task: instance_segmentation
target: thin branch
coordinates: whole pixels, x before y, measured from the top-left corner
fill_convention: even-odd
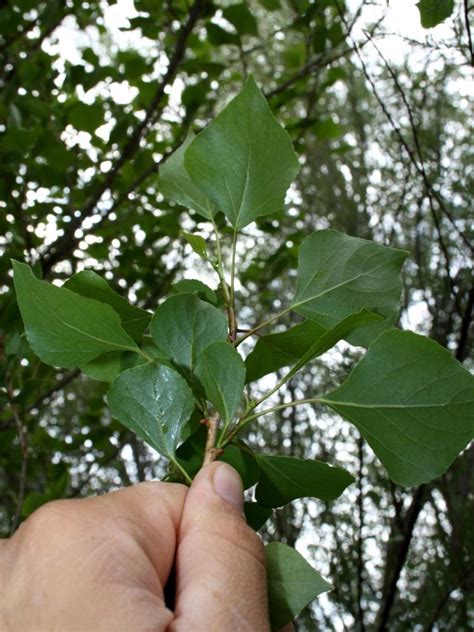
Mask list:
[[[474,305],[474,285],[470,290],[467,302],[462,319],[458,343],[455,355],[456,359],[462,362],[466,359],[468,349],[469,331],[472,320]]]
[[[379,610],[377,626],[376,628],[377,632],[387,632],[390,630],[389,621],[397,592],[398,581],[407,559],[408,553],[417,519],[423,507],[425,498],[426,485],[420,485],[414,492],[411,504],[404,519],[404,531],[402,540],[396,544],[396,553],[394,556],[394,564],[392,572],[384,592]]]
[[[371,87],[373,93],[383,112],[400,142],[401,146],[406,152],[410,160],[415,168],[421,176],[427,191],[431,193],[428,197],[431,212],[438,238],[439,244],[444,256],[446,263],[446,272],[452,296],[459,312],[460,310],[460,304],[455,285],[450,272],[450,257],[442,235],[440,224],[433,205],[432,195],[436,198],[440,207],[445,207],[440,197],[432,187],[422,163],[420,164],[412,150],[407,143],[400,129],[396,124],[391,114],[380,96],[373,80],[361,55],[359,46],[353,39],[354,49],[359,60],[364,75]],[[342,14],[338,3],[336,2],[342,20],[345,24],[345,20]],[[464,237],[455,224],[456,231],[460,234],[464,241]],[[468,242],[468,247],[472,252],[472,248]]]
[[[288,313],[293,309],[293,305],[289,307],[284,309],[268,319],[260,323],[254,327],[250,329],[240,338],[235,341],[235,347],[239,346],[243,341],[252,335],[256,334],[263,328],[274,322]]]
[[[304,78],[312,72],[320,70],[353,52],[352,48],[347,48],[329,57],[320,56],[307,62],[302,68],[276,87],[264,93],[266,98],[268,99],[284,92],[295,83]]]
[[[365,632],[366,628],[364,620],[364,612],[362,604],[363,597],[364,573],[363,542],[363,538],[362,534],[364,526],[363,489],[364,446],[364,441],[361,435],[358,439],[358,479],[357,483],[358,489],[357,495],[358,517],[357,552],[357,597],[358,619],[359,627],[361,632]]]
[[[216,416],[211,416],[201,421],[202,424],[206,425],[208,431],[204,454],[203,467],[217,459],[222,454],[223,450],[215,447],[216,445],[217,434],[219,423],[219,418]]]
[[[61,390],[77,377],[80,373],[80,369],[75,369],[66,375],[47,391],[38,397],[30,406],[25,409],[25,413],[30,413],[34,409],[38,408],[54,394]],[[14,420],[14,414],[3,422],[0,427],[6,427],[10,425]]]
[[[220,447],[223,448],[232,442],[235,437],[252,421],[260,417],[286,408],[299,406],[306,404],[315,404],[324,402],[323,398],[306,398],[308,399],[299,400],[285,403],[262,410],[248,416],[246,412],[236,425],[232,428],[228,434],[220,443]],[[253,406],[249,411],[253,410]]]
[[[230,313],[230,324],[231,326],[229,336],[231,341],[234,342],[236,339],[237,330],[237,326],[235,306],[235,276],[236,256],[237,240],[238,234],[236,228],[234,231],[232,244],[231,267],[230,292],[230,297],[229,295],[230,303],[229,307]]]
[[[368,38],[382,60],[393,81],[395,86],[401,97],[407,112],[415,146],[418,161],[415,160],[413,163],[422,178],[427,191],[430,202],[430,208],[434,214],[433,204],[432,195],[436,200],[442,213],[446,215],[453,227],[459,235],[465,246],[473,253],[474,251],[472,245],[469,240],[458,227],[452,214],[437,191],[433,189],[433,186],[427,174],[426,170],[417,128],[414,118],[412,109],[410,104],[394,70],[379,48],[372,39]]]
[[[20,519],[25,496],[27,475],[28,453],[28,437],[21,419],[20,418],[16,404],[13,403],[14,397],[14,390],[11,381],[8,379],[7,386],[7,392],[10,400],[19,440],[22,455],[22,459],[19,477],[19,487],[17,501],[15,510],[10,527],[10,536],[14,533],[18,526]]]
[[[468,39],[468,47],[470,55],[470,63],[474,68],[474,54],[473,43],[470,25],[469,16],[469,11],[468,0],[463,0],[464,17],[465,23]]]

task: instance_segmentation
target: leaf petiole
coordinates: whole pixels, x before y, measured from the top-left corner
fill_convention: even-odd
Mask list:
[[[282,404],[261,410],[251,415],[247,416],[247,411],[241,419],[231,430],[225,439],[221,442],[220,447],[225,448],[250,422],[262,416],[290,407],[294,407],[305,404],[310,404],[323,403],[325,399],[319,398],[307,398],[309,399],[298,400]],[[251,408],[248,412],[251,412],[260,402],[253,404]]]
[[[171,457],[169,457],[171,462],[177,467],[184,477],[187,483],[190,485],[192,484],[192,479],[187,472],[179,462],[178,460]]]
[[[262,322],[253,328],[249,329],[246,333],[234,342],[235,347],[239,346],[242,342],[252,335],[257,334],[259,330],[274,322],[288,313],[293,309],[293,306],[290,306],[279,312],[270,318]]]

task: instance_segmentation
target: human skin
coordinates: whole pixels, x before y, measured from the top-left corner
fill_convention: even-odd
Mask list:
[[[56,501],[45,505],[28,518],[11,539],[0,542],[0,631],[5,632],[217,632],[238,631],[266,632],[270,629],[267,609],[266,578],[262,543],[243,517],[243,490],[239,475],[228,464],[212,463],[201,470],[190,488],[178,484],[147,482],[99,497]],[[164,589],[174,562],[176,566],[176,592],[173,612],[165,603]]]

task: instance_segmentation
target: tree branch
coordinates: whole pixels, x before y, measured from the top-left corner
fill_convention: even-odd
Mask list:
[[[13,412],[13,417],[15,421],[22,455],[22,459],[19,477],[19,485],[18,496],[14,515],[13,516],[10,528],[10,536],[13,534],[18,526],[25,497],[27,473],[28,455],[28,438],[22,420],[21,420],[16,406],[13,402],[14,396],[14,390],[10,380],[7,381],[7,391]]]
[[[416,522],[423,506],[426,496],[426,485],[420,485],[414,492],[410,506],[405,516],[403,523],[403,536],[401,540],[392,543],[392,549],[388,554],[393,562],[392,572],[385,584],[381,603],[377,619],[378,622],[376,628],[377,632],[388,632],[389,629],[388,624],[397,591],[397,585],[406,561]],[[386,569],[390,568],[386,562]]]
[[[464,18],[468,39],[468,47],[470,55],[470,63],[474,68],[474,54],[473,43],[470,25],[469,18],[469,11],[468,0],[463,0]]]
[[[468,349],[469,333],[474,307],[474,285],[469,292],[467,303],[464,312],[461,323],[459,338],[455,355],[456,359],[462,362],[466,359]]]

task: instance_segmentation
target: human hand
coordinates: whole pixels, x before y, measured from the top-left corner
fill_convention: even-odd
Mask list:
[[[99,497],[56,501],[43,506],[30,517],[9,541],[0,541],[0,630],[10,632],[187,632],[240,631],[265,632],[269,630],[263,545],[242,516],[243,498],[242,482],[234,469],[224,463],[212,463],[201,470],[189,490],[183,485],[154,482],[144,483]],[[174,612],[165,605],[164,590],[175,559],[176,563],[176,587]]]

